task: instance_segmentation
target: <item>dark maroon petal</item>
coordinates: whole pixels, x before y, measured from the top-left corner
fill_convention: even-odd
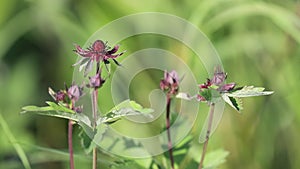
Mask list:
[[[119,53],[121,54],[112,55],[110,54],[104,55],[104,59],[107,59],[105,60],[110,59],[114,59],[122,55],[124,53]]]
[[[117,60],[113,59],[114,63],[119,66],[122,66]]]
[[[86,50],[83,50],[79,45],[75,45],[76,50],[75,48],[74,52],[83,57],[90,57],[91,54],[90,51]]]
[[[100,40],[96,40],[93,44],[92,47],[93,51],[100,52],[106,51],[105,50],[106,46],[105,46],[104,42]]]
[[[119,48],[119,45],[115,45],[113,49],[110,50],[106,53],[110,55],[111,54],[113,54],[117,52]]]
[[[55,100],[58,102],[63,102],[65,100],[66,94],[66,93],[62,91],[58,91],[55,95]]]
[[[200,84],[199,87],[201,89],[207,89],[209,87],[205,84]]]
[[[219,90],[223,92],[232,90],[235,86],[237,84],[233,83],[230,83],[226,84],[222,86],[221,86]]]
[[[203,84],[200,84],[199,87],[201,89],[208,89],[208,86],[209,88],[212,84],[210,80],[211,79],[207,79],[207,82]]]

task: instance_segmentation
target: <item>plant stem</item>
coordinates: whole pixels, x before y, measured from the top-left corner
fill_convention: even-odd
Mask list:
[[[215,106],[215,103],[210,103],[210,108],[209,117],[208,126],[207,130],[205,144],[204,142],[203,149],[200,163],[199,164],[198,169],[202,169],[205,156],[206,152],[209,139],[212,125],[213,119],[214,110]]]
[[[168,140],[168,145],[169,155],[171,166],[172,169],[174,169],[174,161],[173,157],[172,144],[170,130],[170,111],[171,99],[168,93],[167,97],[167,101],[166,114],[166,125]]]
[[[95,88],[92,92],[92,106],[93,116],[94,120],[93,125],[94,130],[96,130],[96,126],[97,126],[96,122],[97,120],[98,104],[97,105],[98,101],[98,90],[96,89]],[[96,147],[94,147],[92,152],[93,154],[93,160],[92,169],[97,169],[97,151]]]
[[[74,169],[74,162],[73,151],[72,136],[73,126],[74,122],[71,120],[69,120],[68,125],[68,145],[69,149],[70,163],[70,169]]]

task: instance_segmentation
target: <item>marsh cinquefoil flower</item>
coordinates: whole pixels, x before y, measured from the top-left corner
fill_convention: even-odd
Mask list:
[[[235,83],[231,83],[225,84],[225,80],[227,79],[227,75],[225,72],[221,71],[220,67],[218,67],[215,69],[214,76],[210,79],[206,79],[208,80],[204,83],[199,85],[199,94],[195,95],[196,96],[191,96],[186,93],[180,93],[176,96],[179,98],[185,99],[186,100],[190,100],[195,99],[201,102],[213,101],[212,100],[212,92],[215,91],[221,96],[222,93],[225,93],[233,91],[236,85]]]
[[[176,95],[178,93],[179,87],[179,80],[177,72],[173,70],[174,71],[169,72],[165,71],[164,74],[164,80],[163,78],[160,82],[160,87],[164,92],[165,90],[168,94],[172,95]]]
[[[87,84],[87,87],[96,89],[102,87],[103,83],[104,85],[105,79],[104,80],[101,76],[101,70],[99,70],[99,71],[95,76],[89,77],[89,84]]]
[[[93,45],[89,47],[85,50],[80,47],[79,45],[75,45],[76,50],[75,48],[74,52],[82,57],[78,62],[73,65],[73,66],[80,65],[80,72],[84,67],[85,69],[84,75],[85,74],[86,75],[90,72],[92,68],[93,62],[96,62],[98,66],[102,61],[104,64],[108,64],[110,63],[109,59],[112,59],[117,65],[121,65],[115,60],[118,56],[121,56],[124,52],[117,54],[115,53],[118,51],[119,47],[119,45],[114,46],[111,50],[109,46],[100,40],[96,40],[93,44]]]
[[[225,72],[221,71],[219,67],[217,67],[213,76],[212,79],[206,79],[208,80],[204,83],[199,85],[200,91],[199,89],[199,93],[196,98],[197,98],[198,101],[211,101],[211,92],[212,90],[216,90],[219,94],[224,93],[232,91],[236,85],[237,84],[233,83],[224,84],[227,77],[227,75]]]
[[[82,106],[77,106],[76,108],[75,104],[83,94],[83,87],[78,86],[73,84],[68,89],[67,85],[64,90],[59,90],[58,92],[54,92],[50,87],[49,89],[49,93],[53,98],[54,100],[60,104],[61,104],[66,107],[73,110],[78,113],[82,112]]]

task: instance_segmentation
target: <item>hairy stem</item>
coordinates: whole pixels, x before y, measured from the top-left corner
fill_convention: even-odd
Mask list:
[[[73,151],[72,136],[73,126],[74,122],[71,120],[69,120],[68,125],[68,145],[69,149],[70,163],[70,169],[74,169],[74,162]]]
[[[172,144],[170,130],[170,113],[171,99],[169,95],[167,97],[166,117],[166,125],[168,140],[168,145],[169,155],[171,166],[172,169],[174,169],[174,162],[173,155]]]
[[[200,163],[199,164],[198,169],[202,169],[205,156],[206,152],[209,139],[212,125],[213,120],[213,116],[214,112],[215,103],[211,103],[210,106],[209,118],[207,131],[206,135],[206,139],[204,145],[203,144],[203,149]]]
[[[97,126],[96,122],[97,120],[98,104],[97,105],[98,101],[98,90],[96,89],[95,88],[92,92],[92,106],[93,116],[94,120],[93,125],[94,130],[96,130],[96,126]],[[96,147],[94,147],[92,152],[93,154],[93,160],[92,169],[97,169],[97,151]]]

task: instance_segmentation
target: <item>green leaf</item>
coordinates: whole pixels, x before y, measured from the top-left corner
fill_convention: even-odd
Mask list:
[[[204,90],[200,92],[200,95],[204,97],[207,101],[211,101],[212,97],[212,95],[211,90],[207,89],[204,89]]]
[[[46,116],[50,116],[55,117],[67,119],[77,122],[81,122],[78,124],[82,126],[84,124],[86,125],[82,127],[84,127],[89,126],[87,127],[91,128],[91,123],[89,119],[86,115],[82,114],[76,113],[72,110],[65,107],[61,105],[59,105],[53,102],[48,102],[50,101],[46,102],[49,106],[42,107],[32,106],[26,106],[22,108],[22,110],[21,114],[29,113],[33,113]]]
[[[240,113],[240,109],[241,110],[243,109],[242,104],[242,103],[241,99],[232,97],[230,97],[225,93],[226,94],[222,94],[222,96],[223,100],[233,108]]]
[[[91,152],[93,148],[92,144],[92,140],[90,136],[88,135],[87,134],[82,128],[81,130],[78,136],[79,136],[82,148],[83,148],[86,154],[90,153]]]
[[[237,98],[245,97],[249,97],[258,96],[269,95],[273,93],[273,91],[264,91],[265,88],[261,87],[248,86],[244,86],[242,89],[234,91],[234,92],[227,93],[227,96],[232,97],[239,97]]]
[[[121,163],[120,162],[116,164],[111,165],[111,167],[109,168],[114,169],[136,169],[141,168],[141,166],[135,162],[133,161],[125,161]]]
[[[44,107],[30,106],[26,106],[22,108],[23,112],[22,110],[21,114],[28,113],[35,113],[40,115],[51,116],[55,117],[69,119],[78,122],[79,120],[76,114],[74,113],[69,113],[61,111],[57,111],[59,110],[58,105],[55,106],[54,104],[50,103],[49,106]]]
[[[153,109],[148,108],[144,108],[139,104],[134,101],[132,101],[128,99],[124,101],[117,105],[108,112],[111,112],[115,110],[118,110],[124,108],[132,108],[132,109],[142,113],[150,113],[154,111]]]
[[[204,161],[204,167],[205,165],[204,169],[213,169],[218,167],[218,166],[226,161],[226,158],[229,154],[229,152],[222,149],[217,150],[212,152],[207,153],[206,157]]]
[[[97,144],[99,144],[102,140],[104,138],[104,134],[105,134],[108,128],[108,125],[106,123],[102,123],[102,124],[97,125],[96,129],[96,133],[93,139],[93,143],[94,142]]]
[[[145,108],[144,108],[139,104],[133,101],[127,100],[125,100],[110,110],[105,116],[98,119],[97,121],[97,125],[104,123],[110,124],[115,122],[121,118],[121,117],[137,115],[143,115],[150,118],[153,116],[150,114],[149,113],[153,112],[153,109]]]
[[[60,104],[56,104],[55,102],[46,101],[47,104],[55,110],[58,111],[63,111],[64,112],[76,114],[76,112]]]
[[[261,87],[248,86],[244,86],[243,88],[236,90],[232,92],[227,93],[223,93],[221,94],[224,101],[230,105],[232,107],[239,112],[243,109],[242,106],[242,101],[239,99],[241,98],[248,97],[261,96],[265,95],[269,95],[273,93],[273,91],[264,91],[265,88]]]

